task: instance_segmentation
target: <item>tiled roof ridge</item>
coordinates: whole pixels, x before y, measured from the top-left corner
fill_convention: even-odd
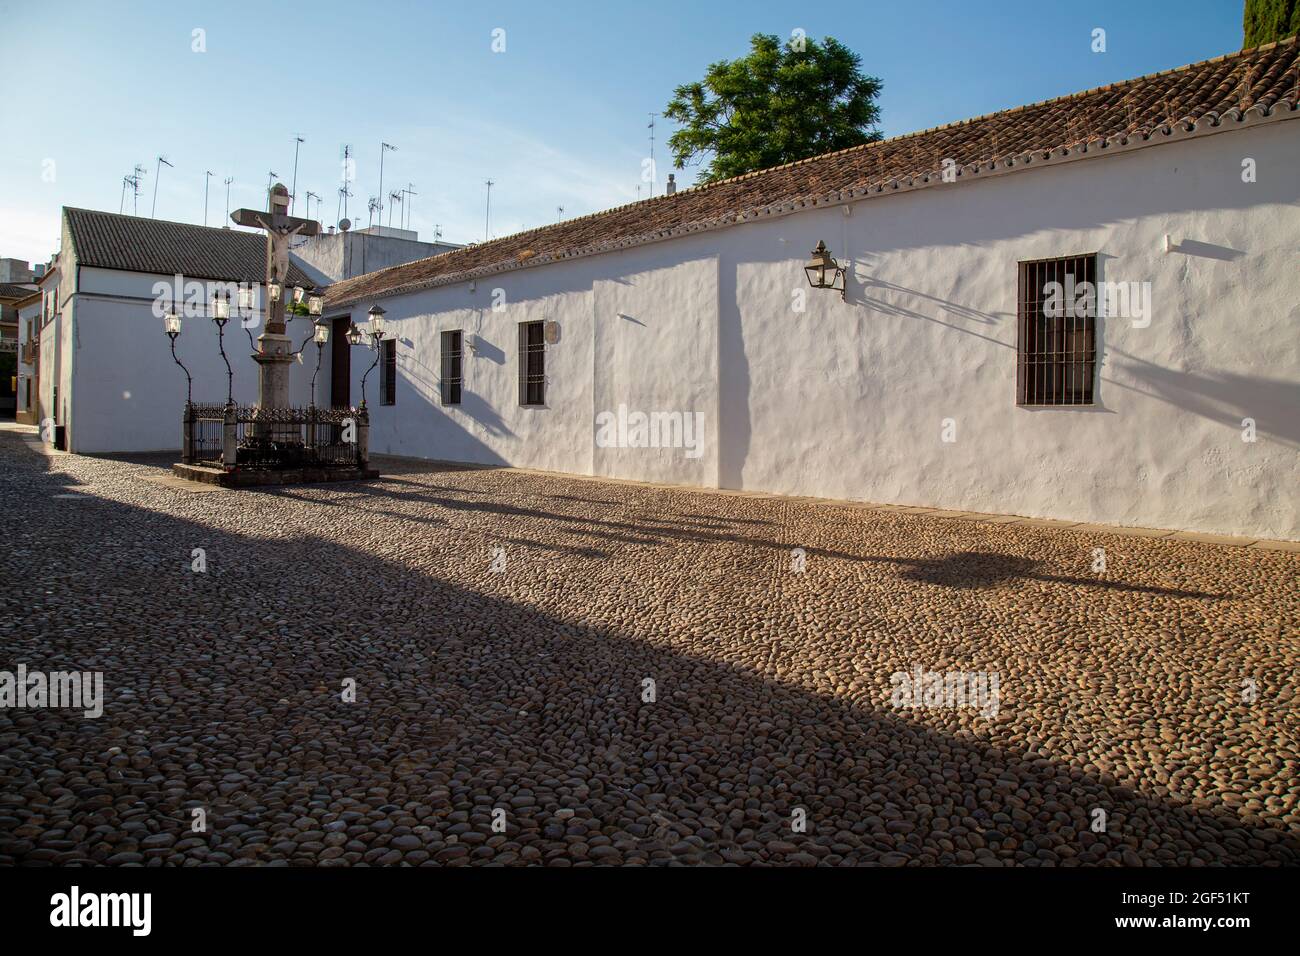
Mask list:
[[[533,228],[336,283],[334,304],[346,305],[366,296],[394,295],[489,274],[631,247],[651,241],[707,230],[776,213],[853,200],[929,184],[940,175],[930,167],[860,170],[864,175],[847,174],[837,183],[811,183],[806,191],[771,198],[738,195],[734,206],[684,222],[656,222],[655,211],[668,209],[672,204],[770,177],[779,184],[782,172],[817,164],[832,167],[837,157],[879,153],[884,164],[908,142],[1035,111],[1048,115],[1051,107],[1151,84],[1166,78],[1205,70],[1215,64],[1243,62],[1279,50],[1295,49],[1300,38],[1290,38],[1072,93],[818,155],[614,207]],[[956,175],[1037,166],[1101,149],[1141,146],[1157,134],[1196,133],[1221,126],[1224,119],[1246,120],[1272,116],[1279,108],[1292,113],[1300,109],[1300,75],[1296,62],[1275,57],[1262,78],[1247,71],[1248,84],[1272,80],[1271,99],[1259,103],[1252,87],[1232,106],[1204,96],[1181,118],[1161,114],[1140,103],[1135,121],[1094,132],[1060,127],[1057,140],[996,151],[997,129],[993,129],[995,151],[985,156],[982,143],[973,143],[978,156],[961,156]],[[555,235],[558,230],[597,220],[609,220],[616,230],[611,236],[577,236],[560,248],[543,249],[521,248],[532,236]],[[1296,89],[1276,90],[1276,71],[1284,78],[1297,71]],[[447,256],[455,265],[438,273],[420,269]],[[644,222],[621,222],[632,209],[644,214]],[[1210,71],[1205,80],[1218,80],[1217,92],[1228,79]],[[479,256],[465,256],[470,249],[479,250]],[[384,287],[389,278],[405,279]],[[1178,96],[1170,89],[1174,104],[1176,113]]]
[[[254,230],[241,230],[64,205],[61,210],[61,221],[76,251],[79,264],[120,271],[159,275],[181,274],[188,277],[213,281],[259,282],[265,273],[265,236]],[[312,284],[312,278],[292,256],[287,281],[297,284]]]
[[[64,214],[70,212],[91,214],[97,216],[106,216],[121,219],[135,220],[141,222],[156,223],[171,226],[183,226],[198,229],[203,229],[227,233],[237,233],[257,235],[253,232],[224,226],[211,226],[195,223],[122,213],[113,213],[108,210],[100,210],[87,207],[63,206]]]

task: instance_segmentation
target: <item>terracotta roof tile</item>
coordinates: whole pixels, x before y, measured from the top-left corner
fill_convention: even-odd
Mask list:
[[[1262,116],[1300,109],[1300,48],[1294,38],[1155,74],[747,174],[735,178],[650,199],[348,279],[329,287],[326,305],[343,306],[364,299],[407,292],[493,272],[591,254],[756,217],[771,211],[862,198],[867,194],[937,180],[944,159],[952,159],[963,177],[981,170],[1027,165],[1076,151],[1101,149],[1244,120],[1249,112]]]
[[[0,283],[0,298],[17,300],[29,297],[36,291],[34,285],[19,283]]]

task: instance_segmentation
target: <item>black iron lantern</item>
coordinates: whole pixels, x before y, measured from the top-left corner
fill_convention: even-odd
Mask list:
[[[844,299],[846,290],[844,279],[844,271],[831,255],[824,242],[820,240],[812,253],[812,258],[804,268],[811,287],[817,289],[838,289]]]

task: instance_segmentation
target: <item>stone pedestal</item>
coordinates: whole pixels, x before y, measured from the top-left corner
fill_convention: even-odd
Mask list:
[[[290,408],[289,391],[290,367],[294,360],[291,340],[288,335],[268,330],[257,339],[258,353],[252,357],[259,365],[258,409],[286,409]],[[255,437],[289,441],[301,440],[296,428],[281,429],[277,431],[271,424],[254,424],[253,431]]]

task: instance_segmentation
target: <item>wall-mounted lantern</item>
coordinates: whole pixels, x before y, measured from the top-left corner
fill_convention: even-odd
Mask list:
[[[820,240],[812,253],[812,258],[804,268],[811,287],[817,289],[839,289],[842,299],[846,299],[845,272],[831,255],[824,242]]]

